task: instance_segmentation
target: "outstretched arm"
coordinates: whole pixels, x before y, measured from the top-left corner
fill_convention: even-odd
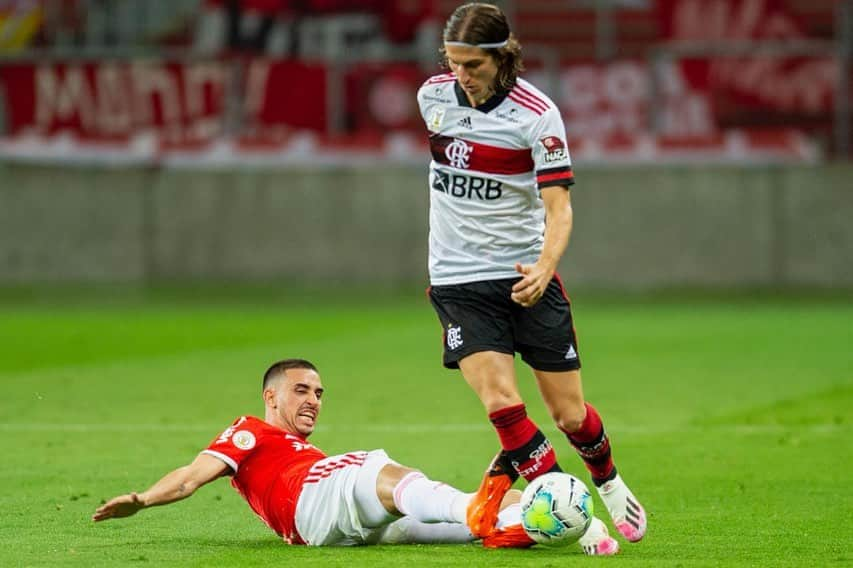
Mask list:
[[[200,487],[224,474],[231,468],[222,461],[210,455],[204,454],[199,454],[192,463],[177,469],[167,474],[146,491],[141,493],[132,493],[118,496],[110,500],[95,511],[92,520],[97,522],[109,519],[131,516],[143,508],[168,504],[190,496]]]

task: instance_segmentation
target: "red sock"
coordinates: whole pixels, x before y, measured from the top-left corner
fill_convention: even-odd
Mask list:
[[[556,461],[556,455],[550,443],[536,425],[528,418],[524,403],[501,409],[490,414],[489,418],[495,427],[503,448],[513,466],[528,482],[541,475],[551,471],[561,471]]]
[[[609,480],[615,478],[616,470],[612,459],[609,439],[605,432],[600,416],[592,405],[585,403],[586,411],[586,417],[580,428],[575,432],[570,433],[564,431],[569,441],[576,450],[590,472],[594,483],[600,485]]]

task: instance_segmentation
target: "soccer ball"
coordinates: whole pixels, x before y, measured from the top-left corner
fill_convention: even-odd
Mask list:
[[[585,484],[570,474],[553,472],[541,475],[526,487],[521,498],[522,524],[527,535],[539,544],[552,545],[567,545],[575,542],[585,533],[593,518],[593,504],[591,496]]]

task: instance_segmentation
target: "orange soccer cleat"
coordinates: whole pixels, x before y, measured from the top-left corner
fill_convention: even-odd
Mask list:
[[[483,538],[482,544],[486,548],[527,548],[536,543],[526,533],[521,524],[517,524],[498,529],[493,529],[491,533]]]
[[[468,505],[466,519],[470,530],[475,537],[484,539],[490,536],[495,527],[503,498],[518,476],[511,464],[507,460],[502,450],[491,462],[477,491]]]

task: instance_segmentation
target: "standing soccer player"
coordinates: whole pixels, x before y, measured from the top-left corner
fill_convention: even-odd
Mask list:
[[[516,351],[532,369],[550,415],[583,460],[618,531],[630,542],[640,541],[646,530],[646,513],[618,473],[612,459],[609,439],[596,409],[584,400],[580,370],[581,365],[569,301],[556,270],[573,226],[569,190],[574,180],[560,111],[544,93],[517,75],[522,69],[520,47],[499,7],[473,2],[457,8],[447,21],[443,36],[445,63],[451,72],[429,78],[417,93],[420,110],[428,130],[432,157],[429,176],[431,202],[429,247],[430,299],[444,331],[444,366],[458,369],[481,400],[503,446],[468,510],[468,522],[475,534],[487,535],[494,525],[499,498],[520,475],[529,481],[544,473],[560,470],[551,444],[528,416],[513,372]]]

